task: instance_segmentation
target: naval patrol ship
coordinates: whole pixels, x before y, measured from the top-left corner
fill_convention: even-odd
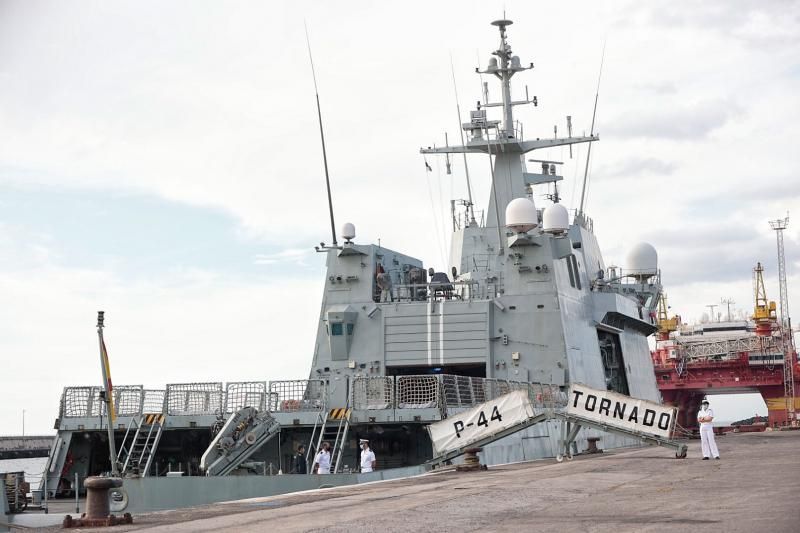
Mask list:
[[[435,271],[419,259],[381,245],[358,242],[353,224],[343,225],[340,245],[334,232],[331,244],[316,247],[326,258],[327,269],[309,377],[302,380],[271,380],[249,374],[246,381],[174,383],[155,391],[139,385],[115,386],[108,398],[102,386],[70,386],[63,389],[56,426],[58,430],[46,467],[48,494],[71,494],[75,479],[112,471],[128,477],[168,476],[177,471],[185,476],[292,473],[292,457],[300,443],[306,446],[308,467],[324,439],[332,444],[332,471],[347,472],[357,465],[358,439],[369,439],[381,469],[425,463],[433,454],[426,426],[465,409],[517,389],[529,390],[532,400],[543,405],[557,400],[573,382],[648,400],[660,400],[647,338],[657,330],[655,315],[661,291],[656,251],[644,242],[631,250],[625,269],[605,265],[592,223],[582,207],[571,213],[561,204],[559,162],[530,158],[535,150],[599,141],[598,135],[573,136],[569,117],[567,137],[526,138],[512,111],[518,106],[537,106],[537,99],[512,95],[512,78],[534,67],[513,54],[507,35],[510,20],[498,20],[499,44],[481,75],[499,80],[501,101],[490,101],[488,87],[462,127],[462,145],[420,149],[425,158],[465,155],[491,160],[491,193],[485,216],[477,216],[471,199],[454,201],[452,243],[447,271]],[[495,464],[556,455],[556,437],[549,424],[539,424],[486,446],[483,460]],[[605,448],[636,443],[604,432]],[[546,206],[533,202],[547,192]],[[109,452],[109,439],[113,439],[114,457]]]

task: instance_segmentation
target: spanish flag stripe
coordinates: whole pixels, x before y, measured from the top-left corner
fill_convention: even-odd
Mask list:
[[[103,338],[102,343],[103,369],[106,382],[105,384],[107,389],[108,403],[112,424],[115,420],[116,416],[113,398],[113,389],[107,350],[105,343]]]

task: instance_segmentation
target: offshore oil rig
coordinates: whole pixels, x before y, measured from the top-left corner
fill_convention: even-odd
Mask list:
[[[660,300],[657,318],[658,327],[656,348],[653,352],[654,369],[664,402],[680,407],[679,424],[686,428],[696,428],[694,417],[704,396],[708,394],[727,394],[757,392],[764,398],[768,409],[768,424],[772,427],[796,425],[800,403],[794,392],[800,385],[800,369],[789,316],[783,234],[788,222],[788,217],[770,222],[777,235],[780,306],[780,317],[775,301],[768,301],[763,277],[764,269],[760,261],[753,269],[753,313],[749,320],[733,321],[728,313],[727,321],[713,321],[690,328],[682,328],[680,315],[669,316],[666,296]]]

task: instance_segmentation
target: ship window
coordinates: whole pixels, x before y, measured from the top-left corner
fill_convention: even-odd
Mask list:
[[[574,254],[570,256],[569,261],[571,262],[574,273],[575,282],[574,286],[579,290],[582,290],[579,271],[577,261]]]
[[[343,327],[342,323],[332,323],[331,326],[331,334],[334,336],[341,336],[343,333]]]
[[[352,335],[354,330],[354,324],[350,323],[348,323],[347,326],[347,335]]]
[[[573,267],[571,262],[568,257],[567,263],[567,267],[569,276],[570,284],[574,289],[575,286],[575,276],[573,272]]]

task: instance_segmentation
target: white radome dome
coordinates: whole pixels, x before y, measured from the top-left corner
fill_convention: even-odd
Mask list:
[[[505,211],[506,227],[520,233],[524,233],[534,228],[538,225],[538,214],[534,202],[527,198],[517,198],[508,203]]]
[[[556,203],[545,208],[542,216],[543,222],[543,231],[547,233],[556,234],[562,234],[567,232],[569,228],[569,215],[567,209],[561,204]]]
[[[653,275],[657,274],[658,268],[658,257],[656,249],[647,242],[642,242],[635,245],[628,253],[626,262],[628,273],[634,275]]]
[[[348,241],[354,239],[356,235],[355,228],[354,224],[348,222],[343,224],[341,229],[341,233],[344,239]]]

